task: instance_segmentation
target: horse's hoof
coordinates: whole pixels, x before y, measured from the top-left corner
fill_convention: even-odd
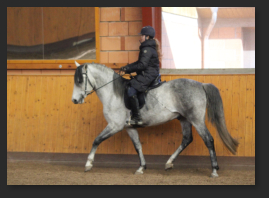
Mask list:
[[[143,174],[144,167],[140,166],[139,168],[135,173],[135,175],[139,175]]]
[[[210,175],[211,178],[216,178],[220,176],[216,173],[211,173],[211,177]]]
[[[143,171],[141,170],[137,170],[135,173],[135,175],[139,175],[143,174]]]
[[[91,170],[93,166],[85,166],[85,172],[90,171]]]
[[[217,170],[215,169],[213,169],[213,172],[212,172],[210,177],[213,178],[214,178],[218,177]]]
[[[173,164],[172,163],[170,164],[165,164],[165,170],[169,170],[173,168]]]

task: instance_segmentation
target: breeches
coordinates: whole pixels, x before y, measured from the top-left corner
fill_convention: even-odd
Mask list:
[[[130,86],[129,86],[127,91],[128,97],[133,97],[131,96],[137,95],[138,91],[134,88]]]

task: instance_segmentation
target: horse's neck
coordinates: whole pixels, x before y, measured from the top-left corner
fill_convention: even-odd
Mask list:
[[[109,74],[104,75],[99,73],[100,74],[95,74],[94,76],[96,83],[96,89],[100,87],[101,87],[103,88],[99,88],[102,89],[107,87],[105,86],[108,86],[112,83],[108,83],[111,82],[113,79],[113,75],[107,75]],[[104,87],[102,87],[103,85]],[[105,85],[106,84],[108,85]]]
[[[104,106],[111,105],[111,102],[110,102],[113,97],[118,97],[114,94],[113,89],[113,75],[112,71],[110,75],[110,73],[102,74],[102,72],[95,68],[94,67],[93,77],[95,78],[96,84],[96,89],[98,89],[96,92],[97,95],[99,99],[100,99]]]

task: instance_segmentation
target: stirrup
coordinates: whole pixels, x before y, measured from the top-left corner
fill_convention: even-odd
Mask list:
[[[129,125],[143,125],[143,122],[142,121],[138,121],[128,120],[125,122]]]
[[[130,115],[129,120],[126,121],[126,124],[131,125],[143,125],[143,121],[141,120],[132,120]]]

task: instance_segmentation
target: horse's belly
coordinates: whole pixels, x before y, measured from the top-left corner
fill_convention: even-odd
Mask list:
[[[174,119],[178,117],[179,115],[179,113],[172,112],[168,111],[164,111],[162,108],[162,111],[157,112],[151,111],[147,111],[149,112],[142,113],[142,117],[143,123],[144,123],[148,126],[153,126],[165,123]]]

